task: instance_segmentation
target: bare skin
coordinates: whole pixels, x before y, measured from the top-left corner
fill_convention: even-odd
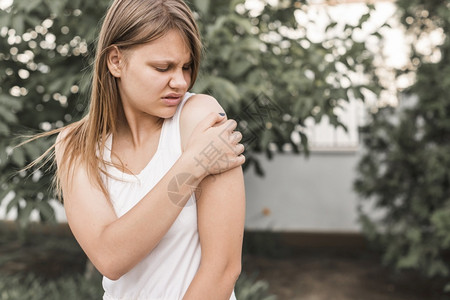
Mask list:
[[[185,300],[192,299],[229,299],[241,270],[241,254],[245,215],[245,190],[242,169],[240,166],[217,175],[211,175],[205,178],[200,184],[201,193],[197,198],[198,220],[198,227],[202,252],[201,263],[199,269],[183,299]],[[188,139],[194,130],[195,124],[211,111],[224,111],[214,98],[204,95],[195,95],[186,103],[181,116],[181,132],[182,146],[187,145]],[[240,133],[235,133],[230,136],[231,143],[235,146],[242,137]]]

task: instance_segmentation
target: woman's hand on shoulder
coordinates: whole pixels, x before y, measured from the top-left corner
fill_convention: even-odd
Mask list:
[[[216,99],[207,95],[198,94],[191,97],[185,104],[181,113],[180,122],[180,130],[183,155],[189,159],[194,166],[197,176],[202,177],[212,174],[216,174],[224,172],[239,166],[245,162],[245,158],[242,154],[244,150],[244,146],[239,143],[242,138],[242,134],[235,130],[237,126],[237,121],[226,118],[224,111]]]

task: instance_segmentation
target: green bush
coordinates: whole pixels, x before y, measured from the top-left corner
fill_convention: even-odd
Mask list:
[[[387,107],[372,116],[371,122],[362,129],[363,144],[367,150],[360,161],[358,169],[359,178],[355,183],[356,190],[366,200],[374,204],[374,208],[381,211],[381,218],[375,218],[372,209],[368,214],[362,210],[361,218],[365,232],[384,252],[384,261],[400,269],[416,269],[431,278],[450,278],[450,263],[448,254],[450,250],[450,52],[450,1],[402,0],[397,2],[403,24],[409,37],[414,41],[411,45],[411,63],[402,70],[398,70],[399,75],[415,73],[415,83],[407,90],[402,92],[402,101],[397,108]],[[424,40],[431,32],[443,34],[443,41],[430,51],[423,51],[418,40]]]

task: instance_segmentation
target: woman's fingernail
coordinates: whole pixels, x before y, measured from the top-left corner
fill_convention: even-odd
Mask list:
[[[219,115],[224,116],[225,116],[225,113],[219,113]]]

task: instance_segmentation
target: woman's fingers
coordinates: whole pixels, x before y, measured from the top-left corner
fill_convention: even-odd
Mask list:
[[[239,166],[245,162],[245,158],[242,154],[245,149],[243,145],[239,143],[242,139],[242,133],[235,131],[238,125],[236,121],[231,119],[225,121],[225,116],[222,116],[217,113],[211,113],[202,120],[192,134],[188,143],[185,151],[191,153],[187,155],[192,156],[196,163],[196,167],[200,167],[204,170],[206,175],[211,174],[216,174],[221,173]]]
[[[237,144],[235,147],[235,153],[236,155],[240,155],[244,152],[245,148],[243,144]]]
[[[228,119],[228,120],[219,126],[219,128],[225,132],[231,133],[235,130],[237,126],[237,122],[236,121],[232,119]]]
[[[235,144],[239,143],[242,139],[242,134],[238,131],[233,131],[230,135],[230,141]]]
[[[242,154],[237,157],[238,162],[238,166],[239,166],[245,163],[245,159],[246,160],[244,155]]]
[[[218,123],[224,120],[225,116],[225,114],[220,114],[215,112],[211,112],[201,121],[198,124],[196,129],[201,130],[199,131],[204,131]]]

